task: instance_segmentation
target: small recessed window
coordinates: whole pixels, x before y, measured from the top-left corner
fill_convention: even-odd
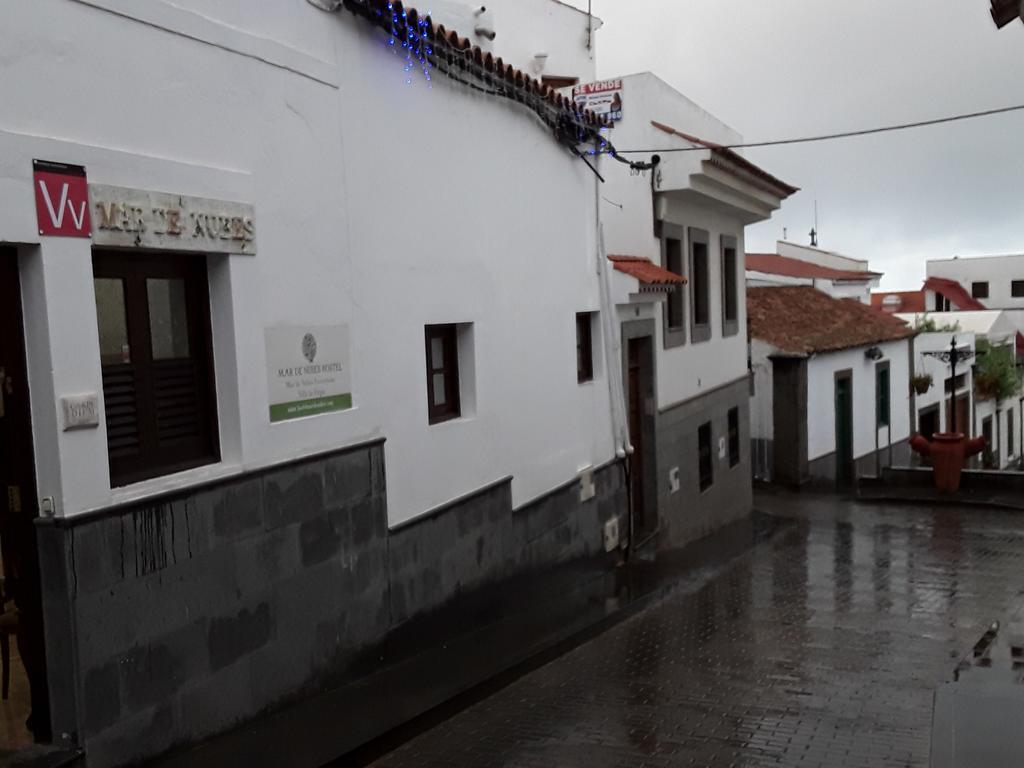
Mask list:
[[[1012,458],[1015,454],[1015,436],[1014,432],[1015,426],[1015,411],[1010,409],[1007,413],[1007,419],[1006,423],[1007,427],[1007,456]]]
[[[740,443],[739,416],[739,408],[731,408],[728,413],[728,429],[729,459],[730,467],[735,467],[741,462]]]
[[[972,297],[978,299],[987,299],[989,296],[989,282],[972,282]]]
[[[705,491],[711,487],[713,483],[712,427],[709,421],[699,427],[698,432],[699,486],[701,491]]]
[[[737,251],[736,238],[729,236],[721,237],[722,257],[721,261],[722,269],[722,294],[723,336],[735,335],[738,331],[738,311],[739,305]]]
[[[576,340],[577,362],[577,377],[579,383],[592,381],[594,377],[593,328],[594,313],[585,312],[576,314]]]
[[[669,293],[667,299],[667,326],[669,330],[681,330],[684,326],[684,296],[685,284],[676,284]],[[665,238],[665,270],[681,276],[684,274],[683,267],[682,244],[681,240],[676,238]]]
[[[457,325],[452,324],[426,326],[425,331],[428,409],[429,423],[433,424],[461,417],[459,380],[458,339]]]
[[[1013,280],[1011,284],[1011,293],[1012,297],[1017,298],[1024,298],[1024,280]]]
[[[891,387],[889,362],[876,365],[876,410],[878,427],[886,427],[891,425]]]
[[[690,228],[690,277],[691,317],[692,324],[691,335],[693,342],[707,341],[711,337],[710,320],[709,242],[707,231]]]

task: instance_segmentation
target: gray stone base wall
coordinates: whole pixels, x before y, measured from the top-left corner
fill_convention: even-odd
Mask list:
[[[877,452],[873,450],[855,459],[855,472],[857,477],[873,477],[879,475],[879,469],[883,470],[894,466],[909,466],[912,452],[908,439],[888,445],[881,446]],[[834,452],[809,461],[809,478],[806,485],[822,488],[836,485],[836,456]]]
[[[39,532],[54,733],[85,748],[90,767],[131,764],[229,729],[257,716],[370,673],[365,653],[414,616],[423,615],[484,586],[576,558],[603,558],[603,522],[625,511],[625,491],[617,463],[596,473],[597,497],[581,504],[577,481],[526,507],[512,510],[510,478],[395,531],[388,530],[383,441],[139,504],[84,517],[41,522]]]
[[[662,546],[677,548],[701,538],[709,533],[750,513],[753,506],[751,450],[749,407],[749,380],[745,377],[737,381],[660,413],[657,424],[657,497]],[[699,459],[698,428],[709,420],[712,426],[713,485],[702,493],[699,486]],[[719,439],[724,438],[728,450],[728,413],[731,408],[739,408],[740,446],[740,462],[731,467],[727,449],[725,457],[719,456]],[[669,473],[673,467],[679,467],[680,491],[673,493],[670,488]]]

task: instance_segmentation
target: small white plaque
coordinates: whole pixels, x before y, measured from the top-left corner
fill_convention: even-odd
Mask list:
[[[99,426],[99,407],[98,396],[95,392],[81,395],[65,396],[61,398],[61,402],[63,413],[63,430],[68,431],[76,429],[94,428]]]

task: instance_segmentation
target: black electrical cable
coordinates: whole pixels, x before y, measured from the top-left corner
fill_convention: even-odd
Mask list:
[[[734,149],[776,146],[818,142],[913,129],[973,119],[1024,110],[1024,104],[1021,104],[987,110],[901,124],[808,137],[767,141],[730,144],[712,144],[714,149]],[[710,146],[696,146],[680,148],[629,150],[617,150],[618,154],[640,154],[676,152],[706,151]]]

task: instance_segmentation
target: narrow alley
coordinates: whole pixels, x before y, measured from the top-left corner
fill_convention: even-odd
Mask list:
[[[933,694],[990,623],[1012,610],[1024,587],[1024,519],[1019,514],[963,509],[868,506],[829,498],[768,496],[756,499],[760,508],[798,521],[733,564],[697,591],[679,592],[372,763],[377,768],[414,766],[601,767],[621,766],[928,766]]]

